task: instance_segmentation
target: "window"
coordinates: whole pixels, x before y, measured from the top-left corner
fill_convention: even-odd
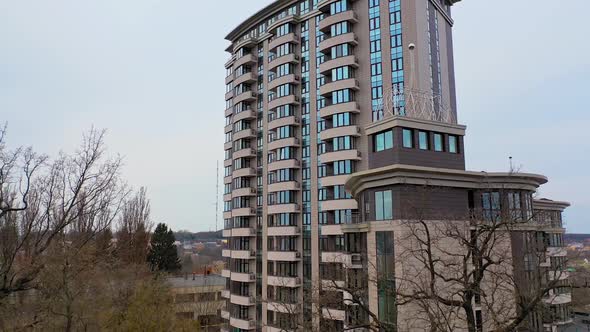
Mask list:
[[[444,151],[443,144],[443,138],[442,134],[435,133],[433,136],[434,136],[434,150],[438,152],[440,152]]]
[[[391,189],[386,191],[381,191],[375,192],[375,220],[379,221],[384,220],[390,220],[393,218],[392,213],[392,193]]]
[[[342,66],[344,67],[340,67],[333,69],[332,70],[332,81],[336,81],[341,80],[348,79],[352,78],[352,71],[349,66]]]
[[[449,135],[449,152],[452,153],[458,153],[458,140],[457,136],[451,135]]]
[[[374,136],[374,151],[377,152],[393,148],[393,130],[389,130],[384,132],[379,133]]]
[[[410,129],[403,129],[403,147],[408,148],[413,148],[413,131]]]
[[[334,176],[335,175],[350,174],[354,172],[353,162],[350,160],[345,160],[341,161],[338,161],[334,162],[333,167]]]
[[[337,104],[349,102],[353,101],[353,94],[351,90],[349,89],[342,89],[344,90],[339,90],[332,92],[332,104]]]
[[[340,0],[336,2],[331,4],[330,7],[330,15],[333,15],[348,10],[348,0]]]
[[[333,128],[353,125],[351,113],[347,112],[343,113],[341,113],[333,115],[332,120],[332,126]]]
[[[429,144],[428,140],[429,136],[427,132],[421,131],[419,131],[419,148],[422,150],[428,150],[429,148]]]

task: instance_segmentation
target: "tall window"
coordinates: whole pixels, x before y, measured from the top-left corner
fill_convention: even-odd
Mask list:
[[[389,220],[393,219],[392,212],[392,193],[391,189],[386,191],[381,191],[375,192],[375,220],[379,221],[384,220]]]
[[[413,143],[413,131],[410,129],[403,129],[403,147],[408,148],[413,148],[414,144]]]
[[[438,152],[440,152],[444,151],[443,142],[443,138],[442,134],[435,133],[433,136],[434,140],[434,150]]]
[[[449,152],[452,153],[458,153],[458,140],[457,136],[451,135],[449,135]]]
[[[394,244],[394,232],[376,232],[376,264],[378,276],[378,281],[377,285],[378,291],[378,316],[381,321],[390,326],[385,330],[389,331],[393,329],[396,320],[395,286],[395,267]]]

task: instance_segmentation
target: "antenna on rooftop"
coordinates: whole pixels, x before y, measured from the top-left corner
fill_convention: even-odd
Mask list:
[[[509,156],[509,160],[510,166],[509,171],[512,172],[513,172],[514,168],[513,167],[513,157],[511,156]]]
[[[219,203],[219,161],[217,161],[216,172],[216,192],[215,211],[215,230],[217,233],[218,229]]]

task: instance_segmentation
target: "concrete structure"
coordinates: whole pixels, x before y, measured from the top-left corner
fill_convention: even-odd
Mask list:
[[[167,279],[174,297],[175,311],[178,318],[194,320],[199,321],[200,330],[210,332],[220,331],[222,323],[219,313],[225,309],[225,291],[226,279],[218,275],[190,275],[185,278],[181,277],[171,277]]]
[[[446,217],[469,224],[469,211],[476,206],[469,200],[507,187],[528,205],[521,211],[532,211],[531,193],[548,180],[541,176],[526,174],[486,174],[465,171],[464,144],[465,128],[457,119],[452,40],[451,5],[459,1],[439,0],[287,0],[273,2],[243,22],[228,35],[230,58],[227,63],[225,124],[224,235],[229,241],[223,253],[228,267],[222,273],[228,280],[229,299],[223,316],[232,331],[253,330],[286,331],[309,319],[309,329],[342,330],[364,319],[351,305],[317,305],[317,294],[344,298],[348,295],[319,289],[328,282],[346,282],[351,270],[368,271],[378,235],[393,250],[402,210],[411,205],[427,214],[427,219]],[[436,198],[419,206],[418,186],[432,186],[445,191],[432,193]],[[379,312],[377,289],[367,284],[366,296],[371,308]],[[383,315],[396,314],[394,320],[404,320],[403,312],[384,310]],[[512,239],[508,239],[505,248],[512,249]],[[382,202],[375,204],[377,192]]]

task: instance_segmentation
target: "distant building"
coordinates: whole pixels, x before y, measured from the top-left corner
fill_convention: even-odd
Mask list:
[[[193,320],[199,321],[201,330],[209,332],[219,331],[221,322],[218,312],[225,307],[225,303],[220,293],[225,290],[225,278],[218,275],[193,275],[185,278],[181,277],[167,278],[174,296],[175,310],[177,318]]]

